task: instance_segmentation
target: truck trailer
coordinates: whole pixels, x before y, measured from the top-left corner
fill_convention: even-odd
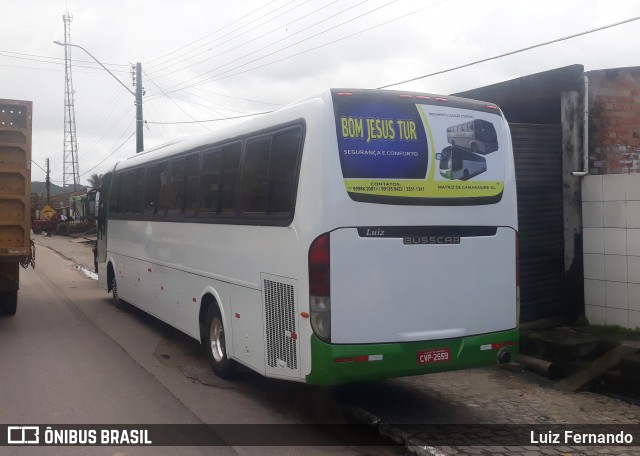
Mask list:
[[[32,126],[32,101],[0,99],[0,315],[12,315],[16,314],[19,283],[19,266],[27,267],[30,263],[34,267],[33,243],[30,237],[30,217]]]

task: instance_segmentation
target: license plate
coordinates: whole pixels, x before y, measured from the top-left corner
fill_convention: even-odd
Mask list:
[[[433,363],[446,362],[450,361],[451,357],[450,350],[449,348],[444,348],[440,349],[422,350],[417,352],[417,364],[429,364]]]

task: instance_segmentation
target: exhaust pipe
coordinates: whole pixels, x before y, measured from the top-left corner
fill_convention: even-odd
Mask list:
[[[544,360],[521,354],[517,357],[517,362],[521,363],[527,368],[532,371],[542,375],[550,379],[554,379],[558,378],[559,374],[559,370],[557,365],[551,362]]]
[[[498,365],[508,364],[511,360],[511,354],[507,348],[503,347],[498,351],[497,356],[497,361]]]

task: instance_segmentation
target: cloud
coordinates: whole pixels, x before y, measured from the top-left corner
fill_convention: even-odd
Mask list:
[[[273,1],[214,2],[199,0],[79,1],[29,0],[13,4],[5,13],[0,36],[0,96],[34,101],[34,159],[42,167],[47,156],[56,165],[54,179],[61,180],[64,137],[64,50],[51,41],[64,39],[62,16],[67,6],[72,14],[71,39],[106,64],[122,82],[131,88],[130,63],[143,62],[145,91],[144,114],[147,121],[172,122],[225,117],[268,110],[332,86],[374,87],[428,74],[639,15],[640,7],[632,0],[617,0],[615,9],[603,2],[571,0],[562,2],[543,0],[533,3],[507,1],[481,2],[473,0],[392,0],[303,2]],[[395,87],[433,93],[452,93],[576,63],[591,69],[637,65],[633,36],[638,22]],[[79,49],[72,48],[76,123],[81,174],[105,160],[91,172],[105,172],[115,161],[135,152],[135,138],[125,141],[133,131],[134,98]],[[149,124],[145,131],[145,144],[152,147],[172,138],[217,129],[239,120],[193,124]],[[174,84],[190,85],[212,76],[213,81],[166,94]],[[44,173],[34,166],[33,179],[44,179]]]

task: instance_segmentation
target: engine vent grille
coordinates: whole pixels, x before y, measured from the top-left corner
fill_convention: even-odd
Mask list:
[[[264,288],[267,346],[267,365],[272,368],[298,370],[297,341],[295,311],[295,293],[293,285],[265,279],[263,284]]]

